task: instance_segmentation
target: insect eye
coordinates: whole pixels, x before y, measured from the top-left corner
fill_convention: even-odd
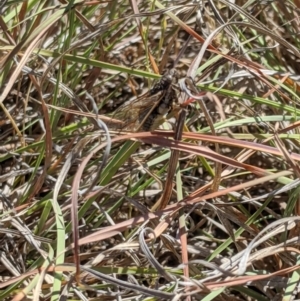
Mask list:
[[[172,79],[174,78],[170,75],[169,74],[166,78],[166,79],[168,83],[172,83]]]
[[[177,72],[176,69],[172,69],[169,71],[169,75],[172,77],[177,76]]]

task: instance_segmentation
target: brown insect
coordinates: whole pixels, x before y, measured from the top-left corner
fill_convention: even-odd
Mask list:
[[[145,94],[128,104],[124,104],[115,111],[112,117],[114,119],[120,120],[124,123],[117,125],[111,125],[109,122],[108,126],[115,129],[119,129],[131,131],[150,131],[159,127],[165,120],[164,116],[171,111],[173,102],[176,101],[177,97],[173,84],[176,80],[176,73],[175,69],[171,69],[166,72],[156,84]]]

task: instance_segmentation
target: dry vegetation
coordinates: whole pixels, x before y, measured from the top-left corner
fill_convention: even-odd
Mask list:
[[[300,134],[298,130],[300,117],[299,52],[300,0],[270,1],[223,0],[191,1],[131,1],[63,0],[42,1],[0,0],[0,35],[1,70],[0,81],[0,202],[1,206],[0,247],[0,300],[262,300],[299,300],[299,220]],[[145,131],[123,124],[139,108],[132,105],[139,96],[149,93],[162,74],[174,67],[177,73],[170,88],[178,97],[173,106],[172,117],[155,131]],[[155,98],[143,100],[143,106],[150,110]],[[122,123],[122,131],[114,126],[112,117]]]

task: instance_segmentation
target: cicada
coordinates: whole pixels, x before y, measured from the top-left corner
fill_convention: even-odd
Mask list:
[[[157,129],[165,120],[165,116],[171,111],[173,103],[177,100],[177,95],[173,84],[176,82],[176,69],[169,69],[150,90],[140,97],[135,100],[121,106],[112,114],[112,119],[120,120],[122,123],[118,125],[113,125],[109,122],[108,126],[115,129],[119,129],[127,131],[151,131]]]

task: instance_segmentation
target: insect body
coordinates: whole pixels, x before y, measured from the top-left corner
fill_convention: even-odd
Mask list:
[[[124,130],[137,131],[142,130],[147,131],[156,129],[164,120],[164,116],[171,110],[173,102],[177,97],[176,92],[172,84],[175,80],[175,70],[171,69],[166,72],[156,84],[144,95],[128,104],[123,105],[117,109],[113,116],[114,119],[122,120],[124,124],[118,127]]]

